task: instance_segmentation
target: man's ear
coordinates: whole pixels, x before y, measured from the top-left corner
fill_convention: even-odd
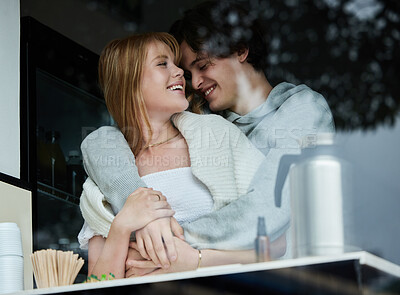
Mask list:
[[[246,61],[248,56],[249,50],[248,48],[242,48],[238,50],[237,55],[238,53],[238,58],[239,62],[244,63],[242,62]]]

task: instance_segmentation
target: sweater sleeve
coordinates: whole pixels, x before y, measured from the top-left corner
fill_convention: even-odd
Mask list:
[[[275,207],[274,188],[273,183],[275,182],[274,175],[268,168],[269,165],[267,157],[261,164],[251,183],[247,193],[224,207],[209,214],[205,215],[190,223],[186,223],[182,225],[185,232],[185,240],[195,248],[204,249],[237,250],[254,248],[254,242],[257,232],[257,225],[258,217],[262,216],[265,218],[267,233],[271,241],[276,239],[286,232],[290,223],[290,204],[287,198],[284,199],[281,207]],[[283,193],[287,194],[287,185],[285,184]]]
[[[110,126],[103,126],[90,134],[84,139],[81,145],[81,149],[83,157],[83,162],[86,172],[99,187],[101,191],[105,196],[106,200],[111,204],[114,214],[118,213],[123,206],[128,196],[137,189],[141,187],[146,187],[146,185],[139,176],[138,170],[135,164],[135,158],[130,148],[123,135],[118,128]]]

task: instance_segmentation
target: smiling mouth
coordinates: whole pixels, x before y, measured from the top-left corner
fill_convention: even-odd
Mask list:
[[[183,85],[173,85],[169,87],[166,88],[169,90],[173,91],[178,90],[182,90],[183,92]]]
[[[204,92],[204,96],[206,97],[212,92],[216,89],[216,85],[215,85],[211,87]]]

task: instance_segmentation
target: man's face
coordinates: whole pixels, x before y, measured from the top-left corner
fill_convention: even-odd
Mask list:
[[[237,68],[239,62],[235,54],[225,58],[210,57],[205,53],[195,53],[187,43],[184,40],[180,45],[182,53],[182,58],[181,65],[184,69],[187,75],[191,77],[192,87],[208,101],[210,109],[213,111],[220,111],[228,109],[234,109],[238,99],[236,78]]]

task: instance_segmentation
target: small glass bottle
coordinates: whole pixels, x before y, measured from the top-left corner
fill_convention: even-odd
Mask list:
[[[269,261],[271,260],[270,255],[270,246],[269,239],[266,233],[266,229],[264,217],[258,217],[257,238],[256,236],[255,245],[257,261],[258,262],[262,262]]]

